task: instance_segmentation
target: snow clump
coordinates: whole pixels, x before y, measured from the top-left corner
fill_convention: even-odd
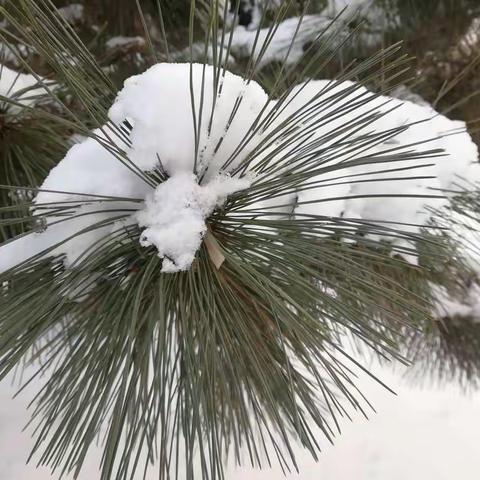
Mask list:
[[[11,268],[47,249],[50,255],[65,255],[65,266],[73,266],[93,245],[123,226],[137,224],[144,228],[141,240],[142,245],[155,245],[164,261],[163,270],[171,272],[189,269],[206,231],[206,218],[232,194],[249,186],[251,175],[230,178],[229,173],[248,154],[248,148],[225,168],[221,168],[230,158],[269,98],[257,83],[247,84],[243,79],[227,72],[222,84],[222,92],[216,96],[206,87],[203,97],[204,119],[195,136],[190,91],[190,64],[157,64],[141,75],[129,78],[109,112],[110,119],[119,130],[115,131],[108,125],[94,131],[90,138],[73,146],[62,161],[51,171],[41,187],[35,201],[37,209],[54,202],[84,202],[71,218],[60,222],[56,216],[47,217],[45,231],[33,233],[0,247],[0,272]],[[192,65],[194,100],[198,107],[202,93],[203,65]],[[150,172],[160,168],[169,178],[155,188],[142,178],[142,172]],[[119,220],[119,210],[130,211],[137,204],[129,204],[129,199],[143,202],[144,207]],[[204,81],[207,86],[213,83],[213,69],[206,68]],[[131,127],[128,143],[124,138],[126,120]],[[104,225],[93,230],[86,227],[95,224]],[[98,202],[107,197],[118,202]],[[238,113],[230,120],[234,108]],[[213,102],[216,110],[211,116]],[[124,135],[117,134],[123,128]]]
[[[190,173],[179,173],[159,185],[154,192],[147,197],[144,209],[138,212],[136,216],[139,226],[145,227],[140,242],[142,246],[155,245],[158,251],[158,255],[164,259],[161,271],[172,272],[188,269],[193,262],[196,253],[207,230],[205,220],[217,206],[222,205],[229,195],[249,187],[250,181],[246,178],[231,178],[227,176],[218,176],[205,186],[199,185],[196,176]]]

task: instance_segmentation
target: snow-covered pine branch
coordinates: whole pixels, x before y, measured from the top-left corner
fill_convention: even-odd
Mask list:
[[[115,216],[129,198],[135,199],[135,211],[126,215],[121,222],[139,225],[143,230],[141,245],[154,245],[165,262],[165,272],[189,269],[207,229],[207,220],[216,208],[221,208],[229,196],[252,187],[254,199],[259,185],[287,174],[300,174],[299,180],[279,196],[251,202],[235,213],[269,217],[273,212],[283,218],[311,219],[318,222],[321,217],[388,224],[393,217],[405,232],[416,234],[429,222],[428,208],[438,209],[448,204],[448,195],[443,196],[459,176],[474,180],[479,178],[478,153],[462,122],[448,120],[430,107],[374,94],[354,83],[315,80],[296,86],[280,105],[269,98],[259,85],[228,73],[221,80],[218,96],[214,94],[214,67],[183,64],[160,64],[126,82],[109,113],[111,122],[83,142],[74,146],[43,183],[35,201],[37,213],[47,205],[76,201],[84,203],[72,218],[60,221],[53,213],[49,215],[45,231],[27,236],[3,246],[1,270],[5,270],[61,242],[53,253],[66,255],[67,265],[71,264],[111,229],[119,228],[117,222],[84,232],[81,237],[65,240],[90,226]],[[167,178],[154,188],[138,172],[148,173],[160,169]],[[102,212],[97,200],[104,198],[122,198]],[[375,237],[400,243],[407,240],[383,233]],[[392,155],[404,152],[405,158],[390,165]],[[396,168],[406,170],[401,178],[393,173]],[[194,101],[190,100],[190,81],[193,85]],[[117,155],[124,155],[124,161],[119,161]]]

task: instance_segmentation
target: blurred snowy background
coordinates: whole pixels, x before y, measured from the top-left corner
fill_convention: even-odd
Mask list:
[[[335,446],[324,443],[324,451],[318,463],[299,450],[298,463],[302,470],[302,474],[290,473],[285,477],[279,468],[261,471],[245,467],[241,468],[230,467],[227,476],[228,480],[351,480],[476,480],[480,477],[480,393],[465,392],[452,385],[415,387],[411,380],[406,380],[401,370],[393,371],[375,364],[369,369],[398,393],[396,397],[371,380],[364,379],[362,391],[372,403],[378,413],[370,412],[368,421],[359,414],[355,415],[352,423],[344,418],[342,435],[337,437]],[[0,385],[0,480],[52,480],[50,473],[46,468],[36,469],[34,461],[25,466],[25,461],[33,444],[29,434],[19,429],[28,422],[27,405],[29,396],[27,391],[13,401],[12,396],[16,391],[11,378]],[[97,480],[99,476],[98,466],[101,456],[101,449],[93,449],[78,480]],[[156,472],[152,472],[146,479],[157,480]]]

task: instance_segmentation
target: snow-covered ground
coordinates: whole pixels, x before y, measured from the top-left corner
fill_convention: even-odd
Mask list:
[[[302,469],[301,474],[286,475],[288,480],[478,480],[480,473],[480,393],[463,394],[454,386],[445,386],[438,388],[418,388],[403,380],[400,374],[374,366],[370,368],[398,392],[397,398],[368,380],[363,387],[379,413],[371,415],[368,421],[358,415],[353,423],[343,421],[343,435],[338,438],[335,447],[326,445],[324,452],[318,464],[299,453],[298,459]],[[35,469],[34,465],[24,466],[25,461],[32,443],[28,434],[20,431],[28,418],[25,409],[27,397],[11,400],[14,389],[6,380],[0,387],[0,479],[5,480],[48,480],[52,478],[47,469]],[[285,478],[279,469],[260,471],[254,471],[248,468],[236,469],[231,467],[226,480],[279,480]],[[79,480],[97,480],[99,476],[97,467],[101,450],[94,450]],[[147,479],[156,480],[154,472]]]

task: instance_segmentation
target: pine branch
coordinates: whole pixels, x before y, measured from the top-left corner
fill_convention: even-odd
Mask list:
[[[450,214],[439,210],[434,223],[420,224],[397,218],[369,218],[320,207],[350,201],[418,201],[427,203],[448,198],[448,192],[432,189],[398,192],[403,184],[433,180],[422,169],[434,166],[443,153],[432,137],[394,143],[405,132],[432,119],[427,117],[382,129],[380,122],[397,109],[390,101],[350,80],[395,82],[408,61],[395,45],[346,67],[335,82],[315,82],[346,42],[334,24],[318,33],[302,58],[290,58],[297,36],[293,35],[278,69],[272,69],[266,94],[254,80],[262,76],[262,60],[293,2],[282,2],[265,33],[259,24],[246,65],[236,65],[236,77],[226,70],[234,33],[221,28],[230,6],[212,0],[198,22],[196,2],[192,0],[189,21],[190,62],[176,65],[161,63],[126,85],[120,93],[81,40],[47,0],[7,1],[0,11],[48,63],[80,107],[80,113],[50,89],[49,96],[64,108],[57,122],[90,137],[70,151],[40,188],[26,186],[37,198],[1,208],[1,226],[7,229],[21,221],[32,226],[28,232],[2,245],[0,260],[0,375],[2,379],[25,358],[42,359],[40,370],[50,374],[46,386],[36,395],[34,415],[36,442],[33,454],[61,474],[78,474],[91,445],[103,434],[102,480],[130,478],[157,463],[160,479],[185,472],[185,478],[214,478],[222,478],[226,456],[242,461],[242,450],[254,466],[268,465],[276,459],[285,470],[297,468],[292,446],[298,442],[317,459],[319,451],[318,431],[330,442],[338,432],[340,419],[356,409],[366,413],[369,405],[355,386],[354,367],[370,374],[345,348],[344,335],[352,336],[360,347],[383,358],[405,360],[401,352],[414,329],[423,331],[432,325],[432,282],[457,290],[447,280],[468,271],[461,256],[451,255],[457,240],[447,232]],[[208,205],[215,181],[228,192],[201,216],[200,240],[190,263],[180,265],[175,251],[162,250],[145,217],[164,206],[154,196],[177,184],[169,201],[186,185],[195,193],[174,212],[173,223],[192,210],[196,194]],[[183,127],[175,117],[186,103],[189,121],[172,159],[160,137]],[[158,91],[147,102],[125,101],[148,78],[156,78]],[[160,53],[152,35],[146,36],[151,58],[168,58],[172,53],[164,34]],[[165,111],[150,124],[140,116],[165,94]],[[203,25],[203,59],[199,65],[194,63],[193,48]],[[153,147],[137,132],[154,127]],[[372,187],[372,191],[337,190],[343,185]],[[67,172],[69,186],[57,185],[55,176]],[[144,9],[139,8],[143,28],[149,29]],[[87,172],[90,181],[70,189]],[[456,194],[452,209],[468,197]],[[18,188],[6,179],[4,191]],[[189,240],[186,230],[176,243]],[[190,163],[179,173],[184,156]],[[404,260],[418,258],[418,266]],[[182,156],[185,144],[192,150]]]

